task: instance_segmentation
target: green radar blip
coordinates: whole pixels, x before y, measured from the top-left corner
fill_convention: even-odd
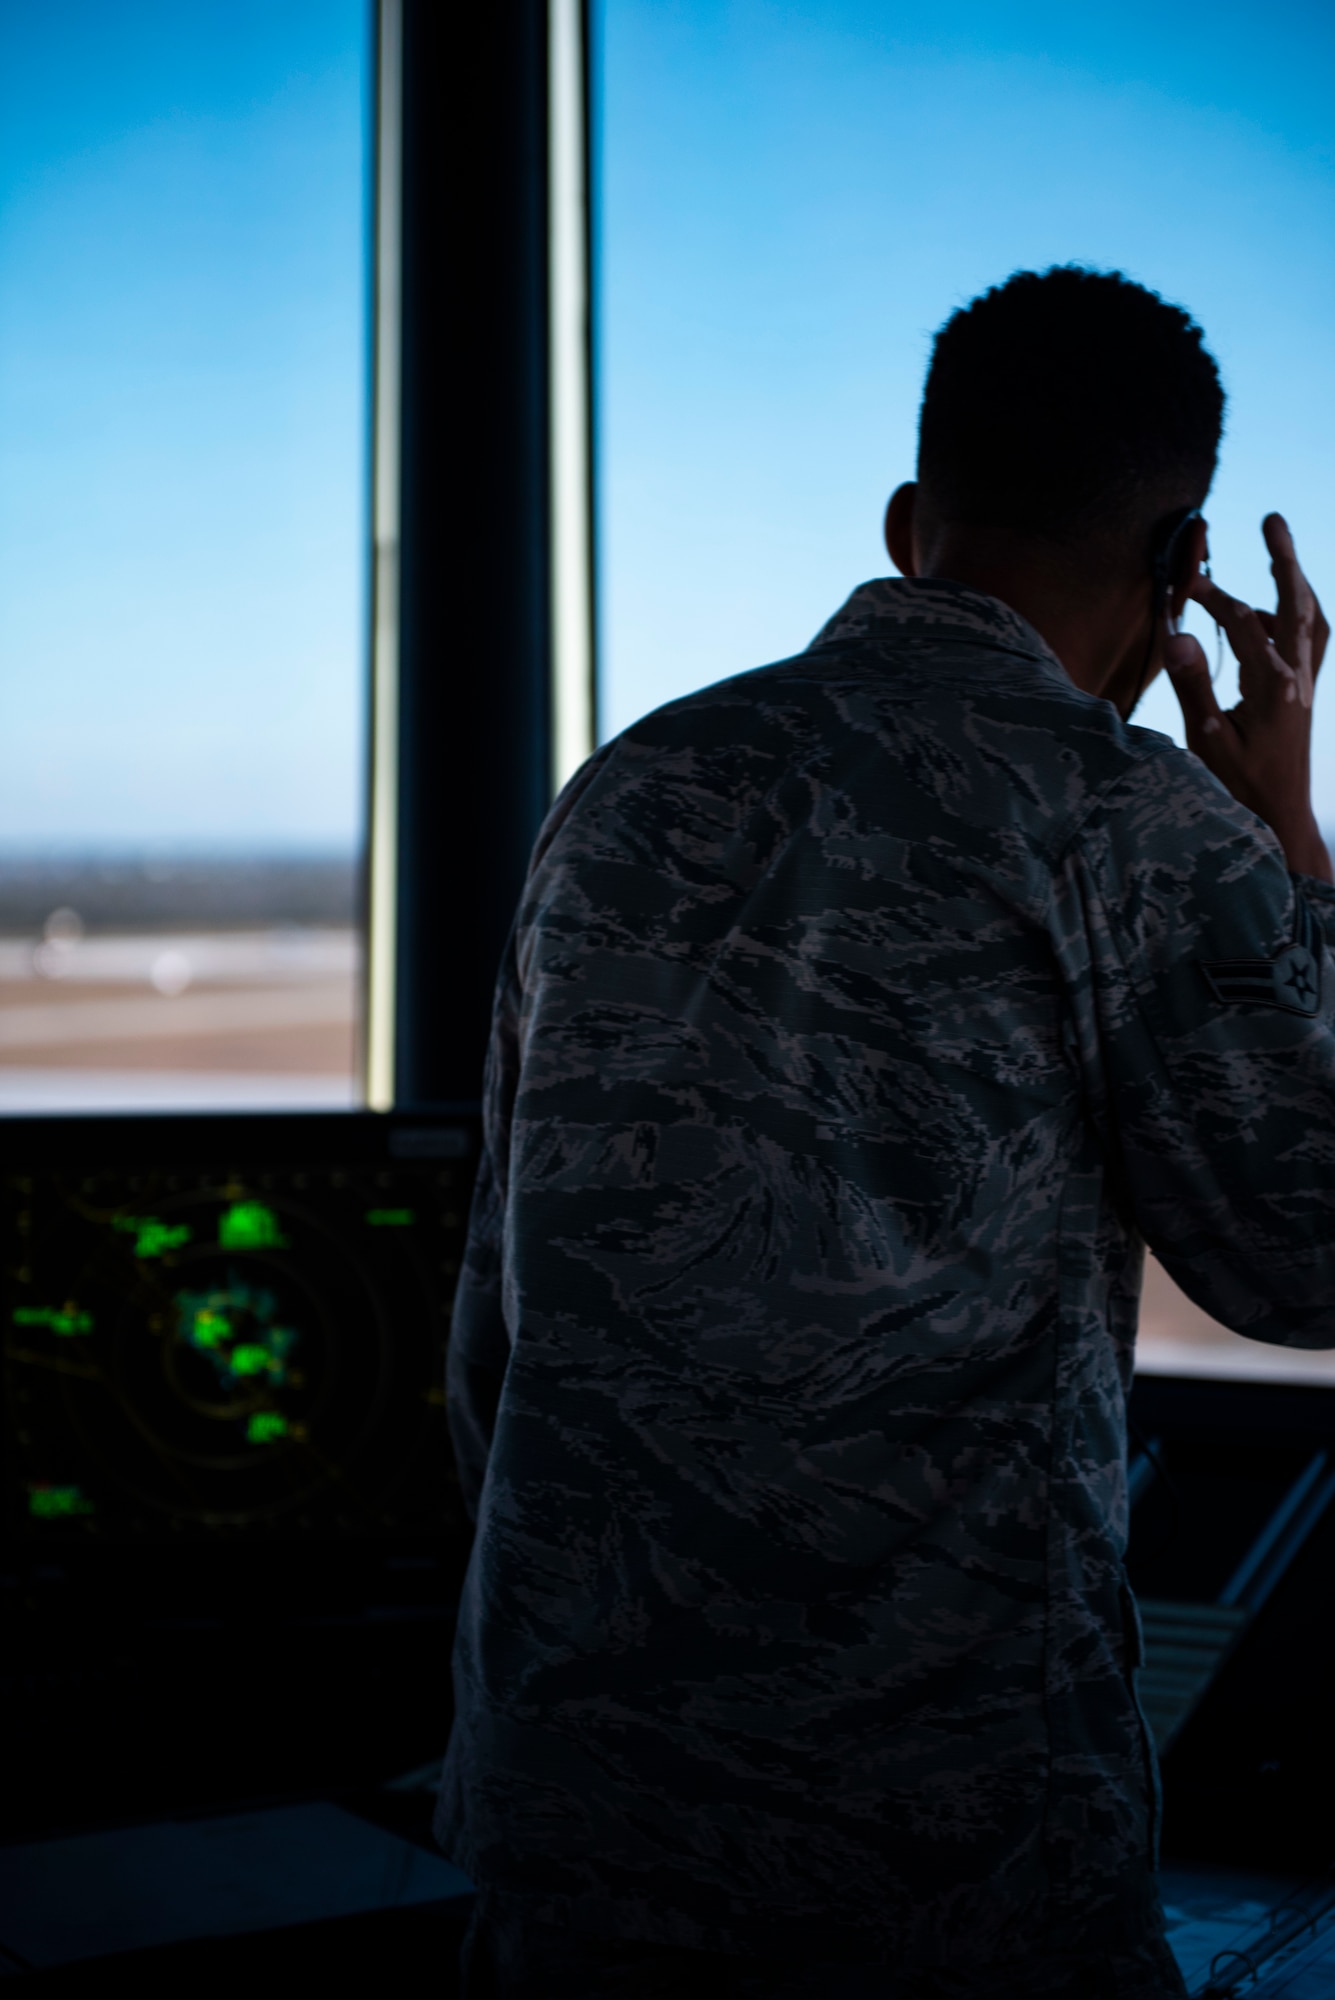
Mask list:
[[[286,1418],[276,1412],[262,1411],[252,1413],[247,1421],[246,1434],[247,1440],[252,1443],[261,1444],[277,1441],[289,1434],[289,1426]]]
[[[228,1283],[205,1292],[183,1290],[175,1298],[178,1336],[184,1343],[207,1357],[224,1385],[263,1381],[279,1387],[288,1380],[288,1359],[300,1338],[294,1329],[279,1322],[274,1294],[265,1288],[250,1285],[229,1272]]]
[[[269,1349],[261,1343],[242,1343],[233,1347],[228,1358],[231,1373],[239,1377],[251,1376],[267,1372],[271,1359]]]
[[[113,1218],[113,1228],[135,1235],[134,1255],[139,1258],[152,1258],[181,1247],[191,1240],[192,1229],[186,1224],[172,1225],[165,1224],[155,1217],[140,1217],[125,1215]]]
[[[12,1315],[13,1323],[18,1326],[43,1327],[60,1337],[72,1337],[90,1334],[93,1330],[93,1315],[69,1303],[62,1309],[48,1307],[16,1308]]]
[[[405,1208],[381,1208],[368,1211],[365,1217],[366,1223],[372,1227],[408,1227],[414,1225],[416,1218],[415,1211]]]
[[[221,1246],[230,1249],[260,1249],[285,1247],[287,1239],[282,1234],[277,1216],[273,1209],[258,1200],[234,1202],[219,1219],[218,1239]]]
[[[29,1489],[28,1504],[30,1516],[39,1519],[58,1519],[92,1514],[95,1510],[78,1485],[58,1485],[38,1484]]]

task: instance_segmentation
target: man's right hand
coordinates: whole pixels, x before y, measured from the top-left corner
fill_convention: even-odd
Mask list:
[[[1274,614],[1251,608],[1202,576],[1193,581],[1190,593],[1224,629],[1239,665],[1239,702],[1224,712],[1216,700],[1204,651],[1194,637],[1178,634],[1165,640],[1164,661],[1182,708],[1188,745],[1239,801],[1255,812],[1278,835],[1291,871],[1332,881],[1332,864],[1312,810],[1310,787],[1310,746],[1314,689],[1330,630],[1313,591],[1300,566],[1288,526],[1279,514],[1268,515],[1262,525],[1279,597]]]

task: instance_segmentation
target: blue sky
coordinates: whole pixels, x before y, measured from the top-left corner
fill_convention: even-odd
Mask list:
[[[1287,511],[1318,589],[1335,598],[1335,9],[1306,3],[1059,6],[1042,0],[935,0],[930,8],[893,0],[602,0],[598,13],[603,114],[601,287],[604,730],[689,687],[800,648],[856,582],[889,569],[878,536],[887,492],[913,469],[916,411],[932,333],[953,307],[1018,267],[1076,260],[1122,269],[1189,308],[1202,322],[1231,392],[1228,434],[1209,512],[1216,574],[1231,589],[1267,603],[1271,586],[1257,524],[1272,506]],[[1335,692],[1318,701],[1318,790],[1327,824],[1335,822]],[[1149,695],[1138,719],[1177,732],[1176,705],[1168,687]]]
[[[1042,0],[806,0],[595,0],[599,62],[601,524],[605,728],[687,688],[799,648],[854,584],[887,568],[878,533],[886,493],[912,470],[916,408],[932,331],[955,305],[1016,267],[1077,258],[1126,269],[1198,314],[1232,395],[1229,431],[1210,515],[1218,576],[1262,602],[1270,589],[1256,524],[1272,505],[1288,511],[1319,589],[1335,601],[1335,195],[1335,10],[1301,1],[1075,8]],[[354,0],[0,0],[0,845],[348,846],[360,830],[364,707],[364,15]],[[1335,824],[1335,693],[1318,702],[1318,797]],[[1175,728],[1171,690],[1146,701],[1143,719]]]
[[[363,9],[355,0],[0,0],[0,844],[346,847],[358,839],[362,807],[364,446]]]

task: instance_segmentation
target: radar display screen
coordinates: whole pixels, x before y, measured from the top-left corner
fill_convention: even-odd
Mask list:
[[[5,1470],[11,1533],[48,1539],[231,1537],[442,1530],[458,1522],[444,1411],[444,1347],[470,1192],[474,1131],[467,1121],[434,1126],[363,1117],[123,1121],[118,1148],[105,1120],[99,1133],[32,1131],[29,1162],[6,1172]],[[8,1160],[22,1157],[10,1126]]]

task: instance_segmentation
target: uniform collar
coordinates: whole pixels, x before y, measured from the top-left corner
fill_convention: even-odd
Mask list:
[[[958,583],[940,578],[877,578],[860,585],[811,642],[811,649],[852,641],[872,641],[912,636],[979,644],[1033,658],[1056,670],[1068,681],[1064,667],[1033,626],[1002,601]]]

